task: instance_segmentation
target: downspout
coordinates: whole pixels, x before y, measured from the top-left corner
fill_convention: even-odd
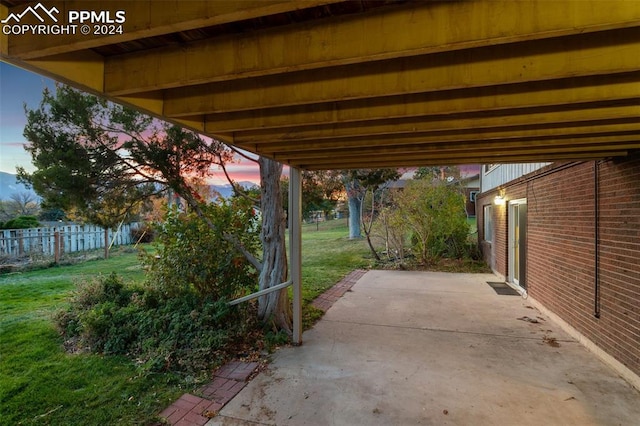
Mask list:
[[[599,161],[595,159],[594,164],[594,239],[594,314],[595,318],[600,318],[600,291],[599,268]]]

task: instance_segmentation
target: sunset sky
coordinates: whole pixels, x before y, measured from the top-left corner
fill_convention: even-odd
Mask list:
[[[30,108],[36,108],[41,99],[42,92],[45,87],[54,88],[54,81],[39,75],[21,69],[0,61],[0,171],[15,174],[17,166],[22,166],[28,171],[32,171],[33,167],[30,160],[30,156],[24,149],[25,139],[23,135],[23,130],[26,123],[26,119],[23,106],[25,102]],[[229,169],[235,181],[244,181],[259,182],[258,166],[243,159],[242,163],[229,165]],[[211,183],[216,184],[222,184],[227,183],[221,171],[216,172]]]

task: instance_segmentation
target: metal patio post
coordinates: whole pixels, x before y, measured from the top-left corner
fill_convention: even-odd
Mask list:
[[[290,166],[289,199],[289,208],[288,212],[289,230],[290,268],[290,279],[293,283],[293,343],[297,345],[302,344],[302,305],[301,260],[301,229],[302,217],[301,200],[302,196],[301,185],[301,170]]]

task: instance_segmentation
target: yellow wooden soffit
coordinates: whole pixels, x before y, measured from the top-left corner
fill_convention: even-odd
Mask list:
[[[571,77],[608,74],[636,71],[640,68],[640,43],[636,31],[619,30],[603,40],[592,34],[556,40],[547,40],[525,43],[506,50],[501,46],[388,61],[376,64],[374,69],[371,64],[364,64],[295,73],[285,76],[271,76],[165,90],[165,113],[171,117],[207,113],[237,111],[284,106],[298,105],[403,94],[551,80]]]
[[[633,1],[557,1],[544,3],[528,1],[420,2],[363,14],[356,14],[338,19],[324,19],[304,24],[283,26],[264,31],[247,32],[231,36],[221,37],[112,57],[106,63],[106,92],[117,95],[140,91],[161,89],[335,66],[421,55],[614,29],[640,26],[640,3]]]
[[[635,98],[630,105],[583,108],[565,109],[557,111],[518,110],[514,112],[506,111],[501,114],[493,114],[489,116],[485,114],[461,116],[450,116],[444,115],[433,117],[425,117],[394,119],[327,125],[308,126],[304,127],[256,131],[236,132],[234,141],[241,144],[252,143],[259,144],[274,141],[282,141],[293,140],[300,142],[307,140],[330,139],[363,135],[379,135],[403,133],[416,133],[454,131],[469,129],[476,130],[481,129],[520,126],[544,126],[576,123],[600,122],[631,119],[637,122],[640,115],[640,98]]]
[[[317,162],[285,162],[293,166],[305,170],[340,170],[344,169],[404,167],[433,166],[458,165],[463,164],[526,163],[562,161],[585,161],[616,157],[623,157],[629,154],[628,150],[609,149],[602,151],[567,153],[558,153],[522,154],[505,152],[501,153],[475,155],[471,154],[455,156],[410,156],[399,158],[387,158],[383,156],[373,157],[364,157],[358,160],[340,160]]]
[[[623,101],[640,98],[640,71],[622,74],[582,77],[532,83],[505,85],[440,92],[434,92],[308,105],[303,108],[290,107],[211,114],[206,116],[206,131],[230,131],[287,128],[309,125],[326,125],[332,123],[350,123],[404,117],[419,117],[492,111],[509,111],[515,108],[561,107],[579,103],[584,105],[598,102]]]
[[[50,36],[32,35],[28,34],[18,37],[12,37],[9,43],[9,54],[14,58],[28,59],[73,52],[98,47],[103,45],[119,43],[177,32],[190,30],[297,10],[301,8],[301,3],[297,0],[259,0],[221,1],[193,0],[176,2],[172,1],[139,0],[133,1],[117,0],[89,2],[84,0],[72,1],[48,1],[44,4],[49,10],[54,7],[59,11],[57,15],[62,25],[77,25],[73,33]],[[93,11],[106,17],[102,22],[76,20],[69,22],[71,11]],[[344,0],[304,0],[304,8],[339,2]],[[18,5],[11,8],[10,12],[21,13],[27,5]],[[81,31],[82,24],[88,24],[90,30],[86,33]]]

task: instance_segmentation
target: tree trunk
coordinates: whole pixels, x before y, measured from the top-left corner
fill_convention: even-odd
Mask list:
[[[362,226],[362,230],[364,231],[368,245],[373,256],[377,261],[381,260],[375,249],[371,240],[371,232],[374,220],[375,212],[375,190],[371,188],[371,210],[365,220],[364,214],[366,210],[366,206],[364,201],[367,197],[366,196],[369,189],[366,190],[360,202],[360,209],[361,217],[360,221]]]
[[[355,181],[347,181],[345,185],[348,198],[349,222],[349,238],[352,239],[361,238],[361,229],[360,225],[361,213],[361,201],[357,193],[355,186],[357,185]]]
[[[263,254],[262,267],[259,279],[259,289],[263,290],[285,282],[287,278],[287,262],[285,238],[286,226],[286,218],[283,209],[280,188],[280,179],[282,172],[282,164],[260,156],[259,160],[261,183],[261,197],[262,225],[261,238],[263,246]],[[291,334],[292,326],[292,312],[288,295],[288,287],[280,291],[273,292],[259,298],[258,303],[258,318],[265,322],[271,322],[274,326]]]

